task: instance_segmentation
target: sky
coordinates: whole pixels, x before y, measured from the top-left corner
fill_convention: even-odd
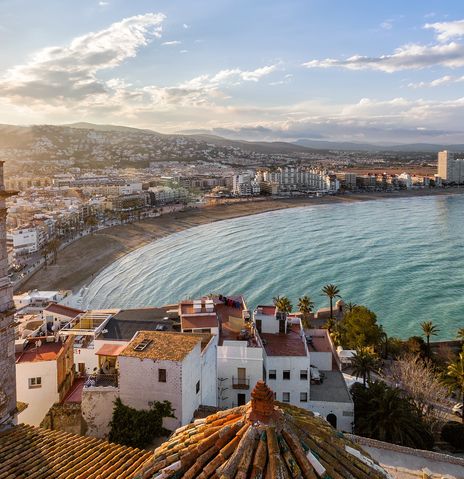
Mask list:
[[[292,141],[302,138],[325,140],[387,143],[464,143],[464,11],[461,0],[417,0],[378,2],[370,0],[84,0],[0,0],[0,123],[28,125],[33,124],[63,124],[81,121],[149,128],[163,133],[204,132],[248,140],[277,140]]]

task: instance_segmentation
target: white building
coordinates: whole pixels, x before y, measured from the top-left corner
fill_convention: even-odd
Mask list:
[[[456,159],[452,153],[445,150],[438,153],[438,176],[441,177],[442,181],[446,183],[464,183],[464,159]]]
[[[175,411],[176,418],[165,418],[165,427],[172,430],[191,421],[195,412],[200,405],[217,406],[216,367],[216,352],[217,336],[188,334],[168,332],[140,331],[118,357],[119,365],[119,396],[123,403],[137,409],[148,409],[154,401],[169,401]]]
[[[15,255],[27,254],[39,251],[46,242],[47,238],[45,230],[39,227],[31,226],[31,227],[16,229],[7,234],[12,245]]]
[[[18,422],[39,426],[52,405],[63,399],[72,384],[73,376],[73,349],[71,340],[63,341],[57,340],[53,337],[45,337],[41,338],[34,338],[24,345],[24,349],[16,353],[16,384],[17,400],[28,405],[18,416]]]
[[[244,196],[259,195],[261,190],[260,185],[257,181],[254,180],[250,174],[238,174],[233,176],[232,180],[232,190],[233,194],[240,196]]]
[[[413,182],[410,174],[403,172],[402,174],[398,175],[398,181],[400,185],[407,189],[411,189],[413,185]]]

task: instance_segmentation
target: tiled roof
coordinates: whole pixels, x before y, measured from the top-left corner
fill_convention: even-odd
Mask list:
[[[132,479],[144,463],[151,457],[152,453],[103,441],[98,439],[82,436],[25,425],[19,425],[0,433],[0,478],[5,479],[98,479]]]
[[[215,312],[210,315],[197,315],[183,316],[181,320],[181,324],[183,329],[209,328],[218,327],[218,319]]]
[[[293,330],[289,329],[288,333],[260,333],[267,356],[305,356],[307,355],[304,343],[300,335]]]
[[[283,479],[297,478],[314,479],[322,478],[343,479],[386,479],[388,475],[363,449],[336,431],[323,419],[306,410],[273,402],[273,392],[260,380],[252,393],[252,401],[246,405],[220,412],[194,422],[177,430],[168,441],[155,450],[153,459],[145,464],[135,477],[139,479],[176,477],[176,479],[209,478],[232,479],[262,478]]]
[[[26,348],[23,352],[16,353],[16,363],[34,362],[43,361],[55,361],[58,357],[62,351],[63,347],[63,343],[60,341],[56,342],[42,342],[41,345],[36,347],[36,343],[32,344],[33,343],[28,344]]]
[[[170,332],[139,331],[135,337],[119,355],[125,357],[134,357],[142,359],[152,359],[176,361],[182,361],[194,348],[199,342],[203,342],[201,348],[205,342],[209,342],[211,335]],[[143,341],[151,341],[143,350],[138,351],[133,349]]]
[[[48,305],[46,309],[44,311],[52,312],[53,313],[62,315],[70,318],[74,318],[78,315],[84,313],[84,311],[74,308],[59,304],[51,303],[53,304]]]

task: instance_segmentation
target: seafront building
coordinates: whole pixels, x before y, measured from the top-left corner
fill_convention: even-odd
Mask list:
[[[446,183],[454,183],[459,184],[464,183],[464,159],[455,158],[455,155],[451,152],[446,150],[438,152],[438,176]]]

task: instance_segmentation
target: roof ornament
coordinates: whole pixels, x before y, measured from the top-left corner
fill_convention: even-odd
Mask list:
[[[259,380],[251,393],[251,410],[249,418],[252,421],[268,422],[270,418],[274,415],[274,392],[268,387],[264,381]]]

